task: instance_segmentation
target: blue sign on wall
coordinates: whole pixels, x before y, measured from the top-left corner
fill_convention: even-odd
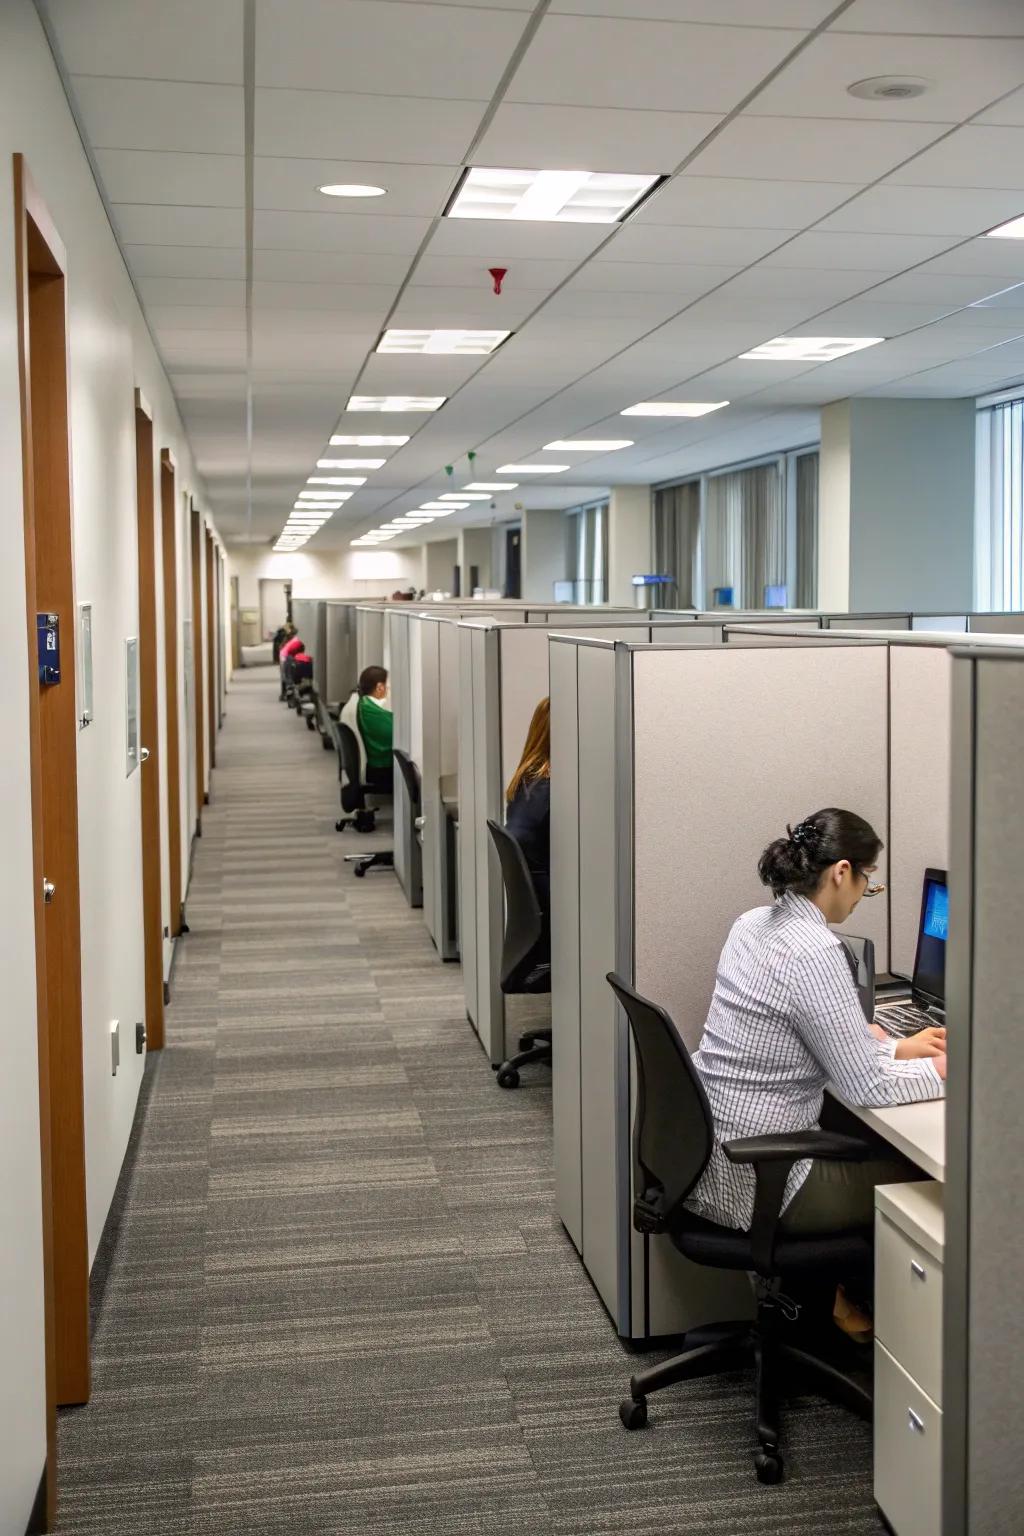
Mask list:
[[[46,685],[58,684],[61,680],[60,659],[59,616],[55,613],[37,613],[37,632],[39,679],[40,683]]]

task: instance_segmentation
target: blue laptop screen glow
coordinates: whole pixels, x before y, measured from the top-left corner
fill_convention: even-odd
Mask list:
[[[946,941],[948,937],[948,887],[929,881],[924,920],[924,934],[929,938]]]
[[[915,993],[925,1001],[935,1004],[945,1004],[945,977],[949,902],[946,882],[926,877],[922,903],[921,922],[913,983]]]

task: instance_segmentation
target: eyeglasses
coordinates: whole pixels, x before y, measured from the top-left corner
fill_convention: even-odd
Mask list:
[[[864,898],[871,898],[879,895],[885,893],[887,886],[883,883],[873,883],[867,871],[859,870],[856,872],[861,875],[866,881],[866,885],[863,894]]]

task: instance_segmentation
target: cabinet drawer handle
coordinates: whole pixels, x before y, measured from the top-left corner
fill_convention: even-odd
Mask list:
[[[912,1408],[908,1408],[908,1427],[913,1430],[921,1434],[925,1434],[925,1424],[923,1420]]]
[[[922,1280],[926,1279],[926,1271],[924,1267],[915,1260],[911,1260],[910,1265],[911,1271],[914,1276]]]

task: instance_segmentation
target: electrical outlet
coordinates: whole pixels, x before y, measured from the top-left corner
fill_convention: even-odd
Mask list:
[[[110,1025],[111,1047],[112,1075],[116,1076],[119,1064],[119,1020],[113,1020]]]

